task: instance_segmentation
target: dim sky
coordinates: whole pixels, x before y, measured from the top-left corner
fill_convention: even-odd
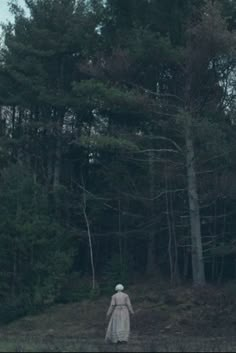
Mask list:
[[[10,0],[0,0],[0,23],[3,22],[7,22],[5,21],[10,20],[12,19],[12,15],[10,13],[8,9],[8,1]],[[20,5],[24,5],[24,0],[18,0],[18,4]]]

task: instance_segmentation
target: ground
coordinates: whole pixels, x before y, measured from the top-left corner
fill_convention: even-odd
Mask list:
[[[82,302],[64,305],[60,304],[49,308],[39,315],[26,317],[0,328],[0,351],[9,352],[47,352],[91,352],[172,352],[211,351],[236,352],[236,303],[234,299],[235,286],[222,288],[211,286],[202,289],[186,286],[172,287],[157,283],[140,283],[139,285],[131,286],[128,291],[132,300],[135,311],[135,315],[131,318],[132,330],[130,341],[128,345],[108,345],[104,343],[105,330],[107,325],[106,312],[109,305],[110,297],[104,297],[94,300],[86,300]]]

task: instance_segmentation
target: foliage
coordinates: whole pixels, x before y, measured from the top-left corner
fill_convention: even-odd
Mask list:
[[[126,287],[128,283],[131,285],[132,281],[131,277],[133,264],[132,263],[132,259],[126,260],[125,258],[125,262],[122,262],[119,255],[115,255],[107,264],[105,269],[104,269],[102,281],[101,286],[101,290],[103,294],[107,294],[111,295],[117,283],[123,283],[125,287]]]
[[[207,280],[225,280],[235,277],[234,256],[230,250],[235,240],[235,145],[235,4],[231,1],[162,0],[158,1],[136,0],[89,0],[26,0],[29,16],[12,0],[11,9],[16,21],[3,26],[3,40],[0,51],[0,264],[0,297],[2,301],[2,315],[7,321],[7,311],[21,315],[27,310],[61,300],[67,302],[109,291],[118,280],[129,284],[135,274],[146,276],[152,266],[152,274],[158,278],[163,275],[173,280],[192,277],[194,271],[190,260],[194,258],[193,233],[190,222],[193,213],[189,204],[190,196],[189,178],[195,176],[195,198],[199,213],[198,225],[200,229]],[[92,259],[95,265],[96,281],[95,294],[91,292],[90,274]],[[195,154],[193,158],[187,159],[190,145]],[[189,163],[193,166],[190,174]]]
[[[2,171],[0,193],[1,197],[0,216],[1,271],[0,276],[1,280],[0,291],[2,306],[2,310],[9,306],[9,310],[3,313],[1,317],[5,320],[10,317],[13,318],[13,310],[18,316],[18,312],[22,314],[36,306],[40,307],[44,304],[48,304],[53,302],[59,291],[65,276],[70,268],[72,256],[73,252],[69,244],[69,238],[64,228],[57,220],[50,217],[50,210],[48,206],[47,194],[40,184],[35,184],[32,176],[29,172],[18,165],[13,165]]]
[[[57,298],[56,297],[57,302],[64,303],[73,303],[82,301],[86,299],[92,299],[96,298],[100,295],[100,291],[98,285],[96,286],[95,291],[91,290],[91,280],[89,277],[85,277],[83,276],[79,273],[73,272],[65,278],[63,285],[59,294]]]

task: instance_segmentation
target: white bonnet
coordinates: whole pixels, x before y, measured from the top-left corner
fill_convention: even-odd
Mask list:
[[[121,284],[117,284],[115,288],[115,290],[119,292],[124,290],[124,286]]]

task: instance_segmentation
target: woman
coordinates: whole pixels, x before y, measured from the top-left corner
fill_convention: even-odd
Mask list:
[[[105,341],[113,343],[127,343],[129,338],[130,330],[130,313],[134,314],[134,312],[128,295],[123,292],[124,288],[122,284],[118,284],[115,289],[118,292],[112,296],[111,303],[107,314],[108,318],[111,314],[111,316],[107,330],[106,335]]]

